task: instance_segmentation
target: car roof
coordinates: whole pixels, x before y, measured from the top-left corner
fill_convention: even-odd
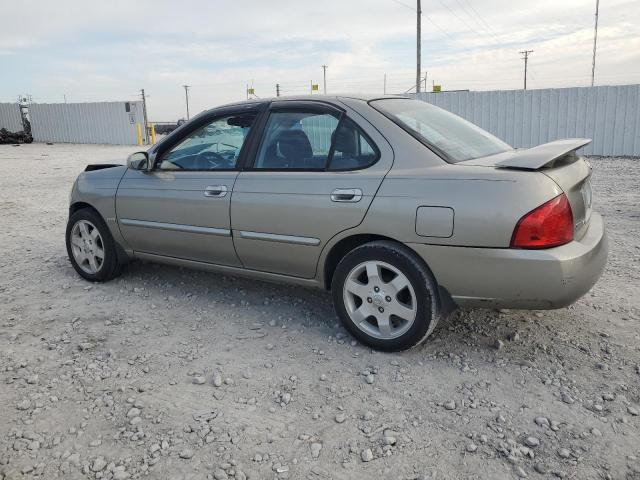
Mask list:
[[[224,104],[207,110],[208,111],[216,110],[220,108],[248,105],[256,105],[278,101],[309,101],[329,103],[333,103],[342,99],[350,99],[363,101],[367,102],[372,100],[388,98],[412,98],[407,96],[399,95],[351,94],[345,94],[327,95],[317,94],[315,95],[306,95],[284,96],[252,99]]]

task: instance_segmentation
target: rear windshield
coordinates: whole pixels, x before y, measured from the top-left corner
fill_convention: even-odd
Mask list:
[[[441,154],[448,161],[454,163],[491,155],[511,150],[510,146],[479,127],[447,111],[422,101],[398,98],[399,99],[383,99],[370,102],[372,106],[386,115],[402,127],[408,130],[421,141]]]

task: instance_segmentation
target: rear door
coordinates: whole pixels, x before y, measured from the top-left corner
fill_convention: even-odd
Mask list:
[[[250,105],[232,109],[221,110],[194,121],[192,125],[168,144],[161,147],[155,157],[155,167],[150,171],[128,170],[120,183],[116,198],[116,208],[119,227],[128,244],[137,252],[231,266],[240,266],[233,245],[229,215],[231,192],[239,171],[238,166],[245,149],[252,125],[258,113],[255,106]]]
[[[337,106],[319,102],[280,101],[271,104],[269,111],[262,119],[261,138],[254,143],[252,155],[253,161],[237,178],[231,200],[231,221],[236,250],[245,268],[306,278],[313,278],[321,250],[332,237],[341,231],[358,225],[363,219],[370,204],[393,160],[392,150],[382,136],[361,117],[354,113],[353,117]]]

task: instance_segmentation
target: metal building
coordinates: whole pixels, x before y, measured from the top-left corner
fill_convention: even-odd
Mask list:
[[[23,130],[23,128],[20,111],[19,104],[17,103],[0,103],[0,128],[4,128],[11,132],[15,132]]]
[[[137,141],[137,124],[144,124],[142,108],[142,102],[97,102],[95,103],[69,103],[47,104],[33,103],[29,105],[33,138],[37,142],[111,144],[130,144],[135,145]],[[0,127],[12,131],[22,130],[22,126],[18,103],[10,104],[0,104]]]

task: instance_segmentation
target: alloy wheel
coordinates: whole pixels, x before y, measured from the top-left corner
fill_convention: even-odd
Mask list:
[[[380,339],[392,339],[403,335],[414,323],[417,311],[416,296],[410,281],[399,269],[387,263],[379,261],[366,261],[353,268],[346,277],[343,288],[343,299],[349,317],[358,328],[367,334]]]
[[[92,222],[85,220],[79,220],[73,227],[71,231],[70,238],[71,247],[74,258],[79,267],[85,272],[92,275],[98,273],[104,262],[105,253],[103,240],[98,230]]]

